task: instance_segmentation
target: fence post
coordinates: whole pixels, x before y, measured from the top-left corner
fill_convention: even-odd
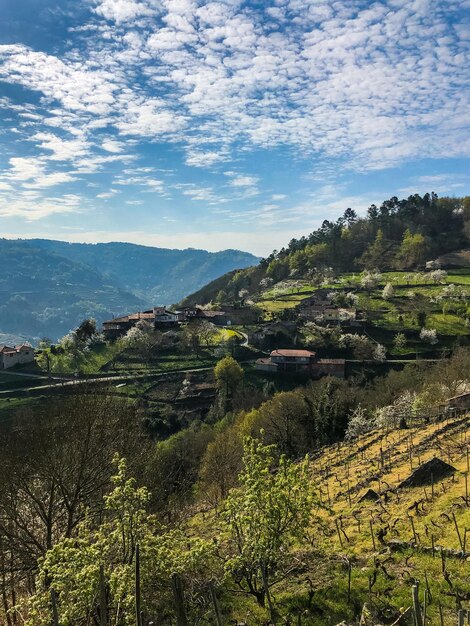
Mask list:
[[[416,584],[412,586],[412,592],[413,608],[415,619],[416,626],[423,626],[422,614],[419,602],[419,585],[417,581]]]
[[[216,618],[217,626],[223,626],[222,618],[214,586],[212,582],[210,582],[209,587],[211,597],[214,609],[215,616]]]
[[[177,573],[173,573],[171,579],[176,612],[177,626],[188,626],[188,623],[185,609],[183,588],[181,580]]]
[[[99,575],[100,597],[100,626],[107,626],[107,608],[106,589],[106,585],[104,573],[104,567],[101,563],[100,568]]]
[[[140,575],[140,549],[137,543],[135,550],[135,610],[136,626],[142,626],[141,605],[141,598]]]
[[[51,587],[50,590],[51,602],[52,606],[53,626],[59,626],[59,622],[57,606],[57,598],[56,593],[53,587]]]

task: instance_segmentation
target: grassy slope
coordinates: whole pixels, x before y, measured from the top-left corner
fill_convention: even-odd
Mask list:
[[[430,298],[438,296],[446,285],[453,284],[467,289],[470,284],[470,269],[452,270],[447,277],[445,284],[437,285],[427,282],[417,282],[419,275],[408,272],[388,272],[383,274],[380,285],[369,292],[359,291],[359,307],[368,310],[372,327],[377,329],[377,340],[387,344],[391,354],[400,354],[392,345],[393,333],[411,331],[418,332],[419,328],[416,319],[417,311],[426,311],[427,317],[425,324],[426,328],[434,328],[439,335],[448,337],[469,336],[470,330],[462,317],[449,312],[443,313],[441,304],[430,302]],[[272,315],[296,307],[301,300],[314,292],[316,288],[310,283],[303,281],[290,281],[286,280],[262,292],[257,303],[264,311],[265,319],[270,319]],[[342,274],[326,286],[327,290],[344,289],[355,291],[360,285],[360,276],[356,274]],[[382,289],[387,282],[391,282],[395,289],[394,297],[387,301],[382,300]],[[407,351],[421,351],[431,347],[412,340]],[[390,332],[390,336],[384,335],[382,331]],[[444,339],[443,345],[449,342]]]
[[[443,577],[441,559],[437,547],[434,557],[421,551],[421,546],[432,546],[432,537],[436,546],[458,550],[460,545],[452,516],[453,512],[463,537],[465,527],[470,529],[470,500],[465,507],[465,474],[468,470],[467,456],[470,442],[470,425],[468,417],[386,433],[375,431],[352,443],[344,443],[326,448],[313,458],[311,483],[305,487],[317,491],[328,510],[320,511],[321,525],[311,529],[312,545],[297,552],[298,568],[287,580],[273,589],[274,600],[281,616],[303,614],[302,624],[316,626],[335,624],[344,619],[351,620],[359,613],[364,602],[387,610],[405,608],[411,604],[411,586],[415,578],[421,582],[421,594],[428,584],[432,599],[427,611],[433,625],[439,623],[439,602],[443,608],[445,624],[456,623],[455,597],[449,594],[456,590],[468,595],[470,588],[470,568],[468,559],[446,558],[446,565],[453,591]],[[455,477],[435,482],[434,497],[430,486],[394,490],[415,468],[435,455],[458,469]],[[226,599],[226,609],[232,619],[247,621],[250,625],[266,623],[267,613],[251,600],[240,595],[234,595]],[[213,517],[211,524],[206,517],[193,519],[193,531],[209,536],[217,533],[217,522]],[[382,494],[379,503],[358,501],[369,487]],[[392,539],[410,543],[403,551],[392,551],[386,543]],[[352,563],[350,602],[347,591],[347,559]],[[384,543],[379,542],[378,533],[381,528],[388,528]],[[462,606],[470,609],[470,595]],[[376,546],[374,550],[371,534],[371,522]],[[414,524],[417,540],[415,544],[411,518]],[[310,606],[308,601],[310,589],[313,593]],[[420,502],[418,509],[412,508],[415,502]],[[369,581],[375,580],[369,593]],[[467,553],[470,548],[467,536]]]

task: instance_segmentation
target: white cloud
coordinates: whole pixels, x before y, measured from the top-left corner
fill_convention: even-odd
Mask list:
[[[124,135],[130,135],[152,137],[156,137],[165,134],[171,134],[185,126],[185,121],[183,116],[166,107],[165,102],[160,99],[134,99],[131,97],[125,110],[122,115],[121,119],[116,123],[118,130]]]
[[[233,187],[255,187],[259,180],[257,177],[251,176],[236,175],[232,179],[230,183]]]
[[[42,174],[35,177],[33,182],[24,183],[23,187],[27,189],[38,189],[50,187],[74,181],[75,179],[70,173],[66,172],[54,172],[49,174]]]
[[[468,26],[462,13],[463,0],[387,0],[377,3],[342,0],[276,0],[272,5],[243,3],[239,0],[87,0],[93,11],[92,21],[71,30],[71,42],[63,53],[49,54],[21,45],[0,45],[0,80],[32,92],[30,105],[0,99],[15,139],[10,148],[18,151],[2,174],[1,191],[45,188],[74,182],[78,176],[90,176],[99,172],[113,177],[138,156],[139,142],[150,143],[156,159],[167,158],[161,144],[172,142],[170,150],[181,151],[188,166],[220,171],[220,164],[233,160],[227,167],[225,192],[238,202],[258,195],[261,181],[252,174],[240,173],[245,153],[277,148],[284,158],[316,161],[315,178],[324,181],[323,198],[332,211],[337,198],[327,187],[333,162],[336,177],[338,160],[346,168],[370,172],[420,158],[452,158],[470,155],[470,136],[468,132]],[[165,174],[138,171],[115,182],[162,195],[169,194]],[[213,205],[224,202],[211,178],[206,182],[179,189],[184,197]],[[273,194],[260,213],[265,223],[298,219],[296,212],[288,214],[271,203],[286,199],[285,194]],[[416,185],[459,185],[462,181],[416,180]],[[243,220],[241,213],[225,213],[227,219]],[[27,142],[27,153],[20,152],[20,142]]]
[[[102,149],[108,152],[113,153],[120,153],[124,151],[126,147],[125,143],[112,139],[105,139],[101,144]]]
[[[106,19],[111,20],[118,24],[135,20],[137,18],[151,15],[156,11],[146,2],[140,2],[136,0],[98,0],[97,7],[95,8],[95,12]]]
[[[207,151],[206,152],[190,149],[186,157],[186,163],[191,166],[198,167],[203,167],[207,168],[212,166],[217,163],[227,160],[227,152],[221,151],[223,152]]]
[[[11,168],[8,174],[4,175],[13,181],[26,181],[35,178],[43,173],[43,167],[37,158],[16,157],[12,157],[9,161]]]
[[[0,78],[40,92],[61,107],[50,119],[73,128],[73,116],[87,118],[85,128],[94,131],[102,124],[112,126],[123,136],[161,138],[188,144],[187,165],[209,168],[228,158],[230,147],[241,143],[245,149],[288,145],[304,156],[312,153],[345,159],[350,167],[368,170],[385,168],[407,159],[434,155],[438,143],[441,157],[468,155],[470,144],[464,140],[467,123],[468,49],[463,19],[454,0],[406,3],[387,0],[380,4],[365,5],[344,0],[315,2],[288,0],[266,10],[244,7],[240,1],[199,3],[188,0],[96,0],[93,5],[96,14],[120,26],[101,25],[99,44],[89,45],[87,54],[75,51],[62,59],[18,45],[0,46],[3,63]],[[121,25],[139,19],[139,30],[121,32]],[[224,150],[198,149],[200,142],[224,145]],[[30,109],[24,112],[33,124],[42,117]],[[112,141],[102,147],[112,152],[125,149]],[[273,30],[272,19],[286,23],[284,30]],[[96,37],[95,31],[83,31],[82,37]]]
[[[53,152],[48,158],[51,160],[62,161],[73,161],[87,153],[89,149],[89,145],[86,140],[81,137],[72,139],[64,139],[52,133],[44,132],[39,132],[31,136],[30,140],[34,142],[38,148]]]
[[[98,194],[97,195],[96,197],[99,199],[108,199],[114,197],[116,194],[121,193],[118,190],[114,189],[110,189],[109,191]]]
[[[211,202],[217,199],[213,192],[212,188],[206,188],[202,187],[192,184],[179,184],[174,186],[181,190],[182,194],[191,198],[190,200]]]
[[[40,198],[35,195],[29,195],[26,192],[18,197],[7,202],[0,202],[0,217],[19,217],[27,221],[37,221],[55,214],[61,214],[75,212],[79,209],[81,203],[81,199],[78,195],[66,194],[60,197]]]

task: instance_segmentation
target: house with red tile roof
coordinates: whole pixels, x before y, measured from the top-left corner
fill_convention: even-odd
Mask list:
[[[323,376],[334,376],[340,378],[344,378],[345,374],[345,359],[318,359],[315,352],[299,349],[278,349],[271,351],[269,358],[262,358],[257,360],[255,366],[256,370],[278,373],[292,373],[305,374],[314,378],[319,378]]]
[[[230,325],[230,321],[224,311],[219,311],[207,310],[197,307],[191,308],[187,308],[177,311],[171,311],[162,306],[155,306],[152,310],[134,313],[105,321],[102,326],[105,337],[109,340],[114,340],[126,334],[128,330],[134,326],[140,321],[146,321],[152,324],[158,329],[169,328],[178,324],[188,322],[195,320],[206,320],[218,326]]]

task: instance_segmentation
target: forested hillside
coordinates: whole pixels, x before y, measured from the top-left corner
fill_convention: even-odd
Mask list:
[[[225,282],[221,280],[214,283],[185,299],[184,303],[237,300],[240,290],[245,289],[250,293],[286,278],[305,278],[322,280],[325,271],[344,272],[367,270],[413,269],[424,265],[427,261],[470,246],[470,198],[439,198],[435,193],[422,196],[417,194],[401,200],[395,197],[385,201],[379,206],[371,205],[365,217],[359,217],[353,209],[347,208],[342,216],[335,221],[325,220],[319,228],[307,236],[291,240],[287,246],[279,251],[275,251],[253,268],[227,275]]]
[[[2,270],[0,274],[0,344],[7,334],[33,340],[46,335],[56,340],[78,325],[86,317],[94,317],[100,322],[113,316],[143,309],[153,305],[171,304],[198,287],[234,268],[242,268],[257,262],[257,258],[249,254],[233,250],[211,253],[201,250],[168,250],[128,244],[70,244],[58,241],[40,240],[0,240],[0,253],[2,260]]]
[[[183,250],[158,248],[125,243],[87,244],[73,244],[59,241],[35,239],[30,241],[33,246],[52,252],[71,260],[86,264],[95,268],[115,284],[157,305],[170,304],[177,301],[196,287],[201,286],[234,269],[244,268],[257,262],[258,258],[248,253],[237,250],[225,250],[214,253],[192,248]]]
[[[140,308],[145,305],[143,300],[114,284],[92,267],[35,247],[26,241],[16,241],[0,240],[0,252],[2,259],[2,269],[0,273],[0,333],[22,336],[29,339],[49,334],[54,340],[74,328],[86,315],[102,319],[122,310]]]

